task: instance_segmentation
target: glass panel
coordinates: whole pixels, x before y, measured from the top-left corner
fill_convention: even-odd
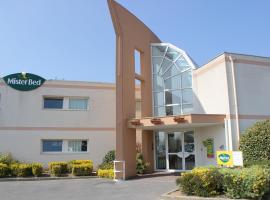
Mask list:
[[[191,104],[186,104],[182,105],[182,112],[185,113],[191,113],[193,110],[193,105]]]
[[[193,131],[188,131],[190,132],[185,132],[184,134],[184,138],[185,152],[192,153],[194,152],[194,147],[195,149],[194,142],[194,136]]]
[[[190,67],[186,60],[181,56],[176,62],[177,67],[178,67],[181,72],[185,70],[190,68]]]
[[[182,169],[182,158],[181,158],[176,155],[169,155],[169,169],[183,170]]]
[[[166,116],[174,115],[178,115],[181,114],[181,106],[179,105],[176,105],[172,106],[166,106]]]
[[[177,153],[182,151],[182,144],[181,135],[182,137],[181,133],[168,133],[168,152],[171,153]]]
[[[161,63],[163,59],[162,57],[154,57],[152,58],[153,72],[154,74],[158,73],[159,69],[160,69]]]
[[[191,70],[187,71],[182,74],[182,88],[191,88],[192,86],[192,77]]]
[[[180,53],[169,47],[165,56],[167,58],[173,61],[177,58],[179,57]]]
[[[162,74],[166,72],[167,70],[173,63],[169,60],[165,58],[163,60],[163,64],[162,62],[160,73]]]
[[[63,98],[51,98],[47,97],[45,98],[44,99],[44,108],[49,109],[63,109]]]
[[[83,110],[87,110],[88,104],[88,99],[69,99],[69,109]]]
[[[164,132],[158,132],[156,133],[155,134],[155,138],[156,154],[156,168],[159,169],[166,169],[166,143],[165,136],[166,136]]]
[[[173,64],[170,68],[163,76],[164,79],[168,79],[167,78],[177,74],[180,73],[176,66]]]
[[[163,78],[158,75],[153,75],[153,85],[154,91],[163,91],[164,86],[163,85]]]
[[[189,155],[189,156],[185,158],[185,169],[188,170],[192,170],[195,166],[195,155]]]
[[[179,90],[176,90],[172,91],[165,91],[165,101],[166,105],[171,104],[181,104],[181,91]]]
[[[43,152],[62,152],[62,142],[63,144],[62,140],[44,140],[42,141],[43,145]]]
[[[164,106],[164,92],[155,92],[154,95],[154,106]]]
[[[87,141],[73,140],[75,141],[68,141],[68,151],[71,152],[86,152],[87,150]]]
[[[193,102],[193,93],[192,89],[184,89],[182,90],[183,100],[183,104],[192,104]]]
[[[154,116],[165,116],[165,107],[154,107]]]
[[[181,76],[179,75],[172,77],[164,81],[165,87],[165,89],[180,89],[181,87]]]
[[[165,46],[152,46],[152,56],[164,56],[165,52],[167,47]]]

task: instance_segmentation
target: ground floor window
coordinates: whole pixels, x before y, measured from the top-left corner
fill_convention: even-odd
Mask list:
[[[155,132],[155,154],[156,170],[191,170],[195,165],[195,150],[194,133],[193,131],[177,132],[160,132]]]
[[[69,153],[76,152],[87,152],[88,150],[88,140],[57,140],[46,139],[42,140],[42,152],[65,152]]]

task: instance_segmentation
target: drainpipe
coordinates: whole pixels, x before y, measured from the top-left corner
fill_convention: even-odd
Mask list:
[[[235,70],[234,61],[237,59],[230,56],[229,57],[230,62],[232,77],[232,84],[233,88],[234,104],[235,104],[234,107],[235,112],[236,128],[237,140],[239,141],[237,141],[239,144],[240,137],[239,120],[239,112],[238,107],[237,94],[236,87],[235,74]]]

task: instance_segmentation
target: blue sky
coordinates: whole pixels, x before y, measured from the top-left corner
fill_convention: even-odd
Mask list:
[[[42,76],[47,79],[83,80],[87,81],[110,82],[115,82],[115,36],[106,0],[0,0],[0,76],[23,71],[34,73]],[[264,0],[257,1],[235,0],[218,1],[214,0],[135,0],[118,0],[118,2],[132,12],[157,34],[162,41],[171,43],[186,51],[198,65],[202,65],[224,51],[263,56],[270,56],[270,1]]]

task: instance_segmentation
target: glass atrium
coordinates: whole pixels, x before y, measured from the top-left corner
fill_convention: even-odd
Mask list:
[[[165,116],[186,114],[191,112],[193,108],[193,101],[192,78],[192,71],[195,67],[191,59],[187,56],[185,52],[178,48],[170,44],[164,43],[159,44],[152,44],[152,61],[153,83],[153,106],[154,116]]]

